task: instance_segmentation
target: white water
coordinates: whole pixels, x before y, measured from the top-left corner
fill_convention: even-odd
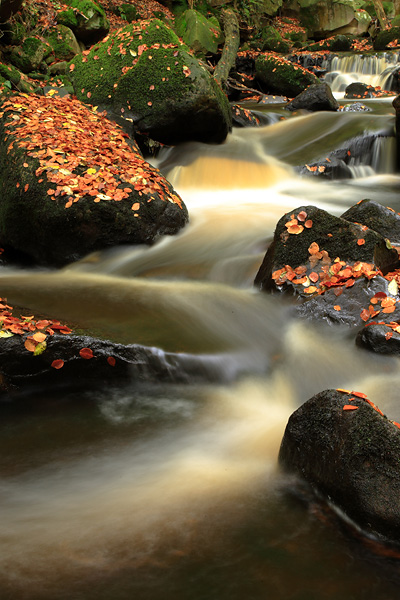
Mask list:
[[[155,386],[155,390],[134,382],[122,389],[106,388],[87,396],[77,394],[77,409],[56,390],[33,391],[35,410],[7,424],[2,433],[9,446],[0,446],[4,476],[0,489],[0,589],[2,599],[39,600],[68,598],[162,600],[179,597],[192,600],[242,600],[249,584],[251,600],[269,597],[286,600],[294,589],[307,598],[349,598],[352,589],[374,589],[376,573],[370,573],[329,530],[323,532],[334,549],[315,544],[319,531],[303,512],[295,524],[277,488],[282,482],[276,468],[276,458],[287,418],[296,407],[324,388],[339,387],[363,391],[393,419],[400,419],[397,392],[400,383],[399,359],[376,356],[357,350],[342,331],[290,320],[287,306],[279,296],[266,297],[253,290],[251,285],[277,220],[285,212],[303,204],[314,204],[338,214],[367,195],[396,208],[400,177],[368,171],[371,176],[349,181],[323,183],[316,179],[300,179],[292,169],[299,159],[317,158],[360,132],[389,126],[392,116],[343,114],[323,119],[321,114],[300,117],[257,130],[235,131],[223,146],[188,145],[160,157],[160,166],[168,173],[190,210],[190,225],[176,237],[164,239],[151,248],[124,248],[96,254],[57,273],[1,272],[2,293],[11,303],[19,303],[56,318],[77,321],[81,327],[94,327],[121,342],[154,345],[164,350],[192,352],[219,360],[224,349],[234,350],[231,360],[244,360],[248,375],[229,386]],[[233,535],[252,517],[257,525],[247,543]],[[204,592],[193,586],[193,570],[179,572],[186,560],[206,581]],[[378,580],[384,592],[374,591],[374,598],[387,600],[385,584]],[[281,551],[284,567],[268,558]],[[304,563],[303,577],[291,565]],[[340,565],[340,579],[328,560]],[[264,510],[277,496],[276,505],[270,512]],[[263,547],[267,561],[253,550]],[[326,561],[330,573],[323,575]]]
[[[354,82],[361,82],[374,87],[380,86],[384,90],[390,90],[391,83],[390,79],[393,71],[398,66],[399,56],[399,52],[392,52],[375,55],[364,55],[360,54],[348,56],[337,56],[333,58],[330,72],[326,75],[325,80],[331,86],[333,93],[339,93],[344,92],[347,86]]]

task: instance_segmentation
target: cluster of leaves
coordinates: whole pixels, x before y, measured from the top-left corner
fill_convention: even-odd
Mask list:
[[[71,334],[72,330],[58,321],[46,319],[37,319],[33,316],[20,316],[18,317],[13,315],[13,307],[7,304],[6,298],[0,298],[0,338],[8,338],[17,335],[25,337],[24,344],[25,348],[36,356],[41,354],[46,348],[46,341],[48,337],[54,335],[55,332],[62,334]]]
[[[345,289],[353,286],[356,280],[362,277],[370,280],[379,275],[385,278],[388,282],[388,294],[382,291],[376,293],[371,297],[369,306],[361,311],[360,318],[369,325],[376,324],[385,325],[392,330],[386,334],[386,340],[393,336],[393,331],[400,333],[400,323],[393,321],[389,323],[382,321],[378,322],[370,320],[380,314],[390,314],[394,312],[399,302],[397,297],[400,285],[400,269],[390,272],[385,275],[371,263],[358,261],[353,264],[349,264],[338,257],[332,259],[327,251],[320,248],[316,242],[312,242],[308,248],[309,258],[307,265],[301,265],[295,268],[288,265],[276,270],[272,274],[272,278],[277,286],[280,287],[289,282],[298,292],[311,296],[322,295],[329,289],[334,288],[334,293],[338,298]],[[300,211],[297,216],[293,213],[285,225],[287,231],[282,234],[283,242],[291,235],[300,235],[306,228],[310,229],[313,225],[312,220],[308,219],[305,211]],[[359,246],[365,245],[365,239],[361,236],[354,242]],[[361,225],[361,231],[368,231],[368,226]],[[338,303],[333,309],[340,312],[341,308]]]
[[[180,198],[171,193],[165,180],[159,171],[148,164],[133,144],[128,144],[126,140],[128,136],[120,128],[98,114],[95,109],[90,109],[73,98],[42,97],[21,94],[11,96],[3,102],[0,118],[10,116],[6,123],[6,133],[11,139],[7,149],[9,154],[15,145],[19,148],[23,148],[28,156],[38,160],[40,166],[35,170],[41,184],[44,175],[51,185],[46,193],[54,199],[60,197],[65,199],[65,208],[70,207],[84,197],[92,197],[94,202],[107,201],[120,201],[129,197],[133,190],[150,202],[155,196],[182,206]],[[135,201],[131,207],[135,216],[139,216],[140,203]],[[28,190],[29,184],[25,184],[24,191]],[[24,167],[29,168],[28,163],[24,163]],[[18,180],[15,187],[20,187]]]

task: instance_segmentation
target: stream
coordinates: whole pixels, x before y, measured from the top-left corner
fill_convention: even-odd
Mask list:
[[[362,391],[392,419],[400,421],[399,358],[374,355],[354,346],[345,329],[298,321],[292,315],[293,299],[259,293],[252,284],[278,220],[285,212],[310,203],[338,215],[363,198],[372,198],[400,212],[400,176],[394,173],[393,98],[364,100],[371,111],[288,115],[281,105],[254,107],[271,117],[269,126],[234,130],[222,146],[193,143],[163,150],[154,161],[175,187],[188,207],[191,223],[177,236],[162,239],[151,248],[126,246],[95,253],[60,270],[0,268],[1,295],[14,304],[121,343],[138,343],[182,356],[182,370],[189,356],[197,362],[203,381],[180,384],[134,381],[91,391],[33,387],[0,405],[0,596],[2,600],[240,600],[394,600],[400,579],[400,556],[367,538],[332,509],[309,500],[294,480],[279,471],[276,458],[289,415],[315,393],[331,387]],[[299,177],[296,167],[323,158],[356,137],[370,135],[373,139],[368,161],[356,156],[352,179],[329,181],[313,176]],[[335,63],[335,77],[348,81],[344,64]],[[361,59],[350,67],[362,78],[365,67]],[[392,54],[379,68],[382,72],[394,66]],[[344,97],[340,86],[332,85],[338,98]]]

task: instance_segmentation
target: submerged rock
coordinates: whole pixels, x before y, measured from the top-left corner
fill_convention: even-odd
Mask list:
[[[357,203],[340,216],[345,219],[354,223],[360,223],[367,226],[375,231],[395,244],[400,244],[400,215],[390,208],[384,206],[374,200],[364,199]]]
[[[149,165],[142,157],[137,147],[120,128],[75,99],[14,94],[2,99],[0,121],[0,245],[29,257],[39,264],[61,266],[95,250],[124,243],[139,244],[152,244],[160,235],[177,233],[188,221],[187,211],[182,201],[158,170]]]
[[[332,389],[321,392],[309,400],[291,415],[284,434],[279,454],[279,463],[284,470],[296,474],[307,481],[316,493],[335,505],[368,534],[396,542],[400,542],[400,426],[389,420],[363,394]]]

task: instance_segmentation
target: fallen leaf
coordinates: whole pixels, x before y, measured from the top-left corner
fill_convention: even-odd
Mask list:
[[[81,348],[79,352],[80,356],[85,359],[89,359],[93,358],[93,351],[89,348]]]
[[[59,369],[63,367],[64,365],[64,360],[60,359],[56,359],[51,363],[51,367],[52,367],[55,369]]]

